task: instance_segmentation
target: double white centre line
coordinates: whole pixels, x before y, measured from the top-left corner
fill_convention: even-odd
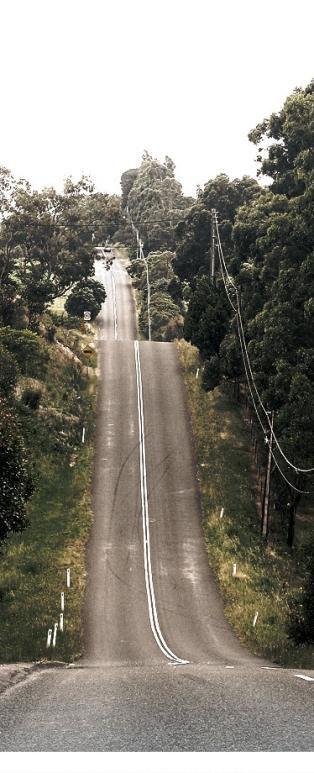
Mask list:
[[[139,343],[135,341],[134,346],[137,388],[139,432],[140,468],[141,498],[142,510],[143,532],[144,566],[146,588],[148,603],[149,619],[152,632],[158,646],[165,656],[174,663],[181,664],[187,664],[189,661],[181,659],[173,653],[165,641],[161,632],[157,612],[151,563],[149,518],[147,488],[146,458],[145,451],[145,438],[144,419],[143,396]]]

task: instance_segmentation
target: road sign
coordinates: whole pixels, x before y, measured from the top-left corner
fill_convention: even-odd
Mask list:
[[[91,312],[89,311],[84,311],[84,321],[90,321],[91,319]]]

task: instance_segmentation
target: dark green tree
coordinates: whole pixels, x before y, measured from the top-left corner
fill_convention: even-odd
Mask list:
[[[83,317],[84,311],[90,311],[92,320],[96,318],[101,309],[101,305],[105,301],[106,295],[103,285],[95,280],[89,280],[86,282],[77,284],[73,289],[66,301],[65,306],[66,311],[72,316]]]

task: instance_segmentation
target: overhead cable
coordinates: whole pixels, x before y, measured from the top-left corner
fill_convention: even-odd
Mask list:
[[[237,288],[229,274],[228,271],[223,254],[220,237],[217,216],[216,217],[216,228],[218,247],[218,251],[221,267],[221,272],[225,288],[229,302],[238,317],[239,321],[238,329],[243,361],[245,365],[245,357],[254,389],[261,407],[266,417],[270,429],[271,425],[269,415],[262,401],[256,385],[249,357],[245,338],[241,313],[238,289]],[[290,467],[296,472],[308,474],[313,472],[314,468],[309,468],[303,469],[293,464],[286,456],[278,440],[274,431],[272,430],[273,434],[273,438],[278,449],[283,458]],[[230,297],[230,293],[227,288],[227,282],[235,292],[237,307],[236,309]],[[248,384],[249,380],[246,367],[245,367]],[[225,271],[226,278],[223,276]]]

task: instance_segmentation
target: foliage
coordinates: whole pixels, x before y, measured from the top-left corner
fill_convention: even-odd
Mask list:
[[[16,330],[9,327],[4,328],[0,328],[0,345],[11,353],[15,359],[21,374],[31,376],[37,378],[44,374],[49,358],[48,350],[42,339],[37,335],[31,331],[25,330]]]
[[[91,311],[91,319],[93,319],[97,316],[106,297],[106,293],[102,284],[95,280],[89,280],[83,283],[78,283],[74,288],[66,300],[65,307],[66,311],[72,316],[81,317],[82,319],[84,311]]]
[[[21,428],[28,457],[32,460],[36,482],[36,490],[27,505],[28,528],[21,534],[12,535],[1,547],[0,603],[1,609],[0,662],[33,661],[47,659],[46,641],[47,631],[57,619],[60,596],[54,590],[65,582],[65,567],[71,567],[71,590],[67,592],[64,634],[58,632],[57,645],[51,657],[70,662],[82,653],[82,607],[84,598],[86,541],[92,517],[90,498],[90,480],[93,456],[92,437],[94,425],[95,382],[84,376],[77,361],[68,357],[57,345],[53,344],[44,383],[45,403],[41,411],[31,411],[19,406]],[[86,429],[85,444],[81,444],[81,430],[83,422]],[[29,380],[24,378],[21,384],[27,384]],[[57,337],[62,337],[58,328]],[[69,335],[68,347],[72,339]]]
[[[22,403],[26,406],[33,410],[37,410],[39,406],[42,395],[41,389],[26,388],[22,393],[21,398]]]
[[[146,260],[147,262],[151,295],[150,300],[151,330],[154,340],[172,340],[176,335],[181,336],[182,332],[183,321],[181,313],[182,309],[182,304],[177,291],[177,299],[172,298],[176,291],[176,283],[177,279],[174,274],[173,267],[174,253],[168,250],[163,251],[159,250],[149,253]],[[133,284],[139,291],[140,304],[139,319],[140,328],[144,336],[148,334],[147,286],[147,270],[144,260],[133,260],[128,270],[133,279]]]
[[[0,189],[5,191],[2,197],[2,221],[0,227],[0,323],[5,324],[15,324],[16,309],[22,304],[27,311],[27,316],[31,324],[55,298],[65,293],[77,283],[88,279],[93,274],[94,258],[94,246],[112,237],[121,224],[120,197],[94,192],[93,182],[84,176],[76,184],[69,178],[65,183],[64,192],[60,195],[52,188],[32,192],[29,186],[13,179],[8,170],[0,170]]]
[[[216,289],[210,288],[207,278],[208,274],[210,234],[210,210],[214,207],[218,211],[219,229],[226,262],[240,297],[245,336],[255,381],[266,409],[275,411],[275,433],[286,455],[299,468],[313,468],[312,452],[314,439],[311,417],[314,395],[313,323],[314,271],[312,199],[313,195],[313,174],[312,123],[314,112],[313,82],[305,90],[297,89],[286,101],[281,111],[263,122],[251,132],[250,139],[259,146],[260,173],[272,178],[269,185],[263,188],[250,178],[230,181],[224,174],[206,184],[203,191],[199,190],[197,201],[176,229],[177,237],[176,256],[173,265],[178,276],[190,283],[189,302],[184,325],[185,336],[198,347],[205,362],[203,384],[209,390],[225,380],[244,381],[245,377],[238,337],[236,316],[230,307],[220,306],[225,292],[218,265],[216,273]],[[301,496],[288,485],[275,467],[272,478],[273,499],[284,523],[293,521]],[[299,489],[313,490],[313,481],[290,468],[274,449],[285,476]]]
[[[0,395],[9,398],[13,393],[16,386],[19,372],[17,362],[14,356],[0,343]]]
[[[0,397],[0,424],[1,428],[0,439],[0,542],[4,541],[11,532],[21,531],[27,526],[26,509],[26,504],[33,490],[33,484],[27,467],[25,451],[20,429],[14,409],[8,405],[6,401]]]
[[[175,242],[174,229],[183,213],[187,211],[193,202],[193,199],[183,196],[182,187],[175,177],[175,166],[172,160],[167,156],[162,164],[145,151],[140,167],[123,173],[121,180],[122,192],[122,204],[129,213],[143,240],[145,252],[150,252],[172,250]],[[135,256],[136,243],[131,231],[129,245],[132,249],[131,257]]]
[[[194,377],[201,364],[197,350],[181,340],[177,345],[187,391],[202,504],[203,526],[209,561],[214,570],[224,599],[226,616],[240,639],[255,653],[287,666],[313,667],[313,653],[308,634],[296,644],[291,635],[291,608],[299,608],[303,600],[302,617],[308,626],[313,612],[313,596],[309,594],[311,579],[308,574],[308,563],[307,552],[311,549],[308,535],[304,545],[299,544],[299,552],[291,554],[282,541],[270,550],[261,539],[255,501],[249,439],[239,408],[220,387],[205,394],[201,386],[201,378]],[[237,562],[237,577],[232,577],[232,565]],[[255,628],[252,624],[256,611],[260,612]],[[225,513],[220,517],[222,506]],[[301,591],[305,583],[305,594]]]
[[[255,180],[247,176],[240,179],[229,180],[228,175],[222,174],[213,179],[208,181],[204,187],[204,191],[199,191],[198,199],[184,218],[179,223],[176,229],[176,257],[174,268],[180,279],[190,281],[194,287],[196,275],[208,274],[209,268],[209,260],[211,225],[211,210],[216,209],[220,223],[221,235],[226,255],[233,257],[234,249],[232,237],[232,228],[237,209],[244,204],[253,200],[260,193],[260,187]]]
[[[202,276],[197,280],[195,290],[191,298],[185,318],[184,329],[185,338],[190,341],[199,348],[201,355],[206,359],[218,354],[221,341],[227,332],[230,314],[228,304],[222,289],[213,285],[208,277]]]

